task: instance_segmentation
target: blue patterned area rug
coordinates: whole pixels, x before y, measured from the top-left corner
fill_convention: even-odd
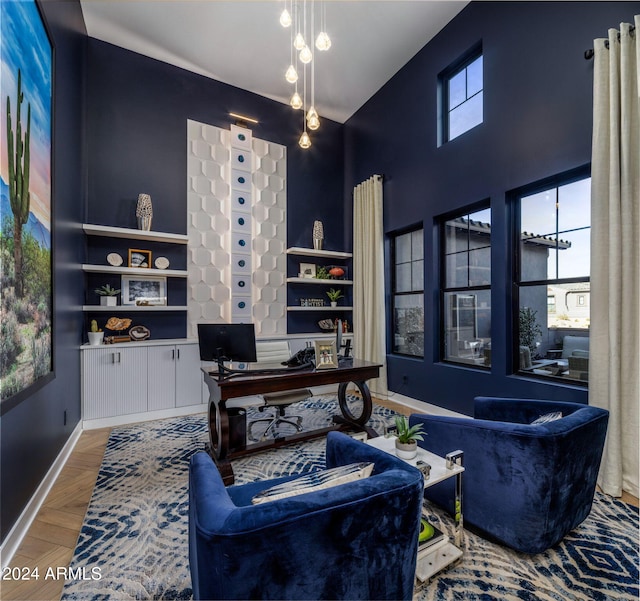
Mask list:
[[[188,560],[187,524],[188,508],[188,461],[191,454],[203,449],[208,437],[206,420],[204,414],[113,428],[71,564],[74,574],[84,575],[83,579],[66,581],[62,600],[191,599],[191,588]],[[591,515],[557,547],[535,556],[523,555],[491,543],[469,532],[465,533],[463,558],[455,565],[416,591],[416,599],[423,601],[467,600],[490,601],[601,601],[638,599],[638,509],[597,493]],[[255,454],[232,462],[237,484],[306,471],[324,465],[324,438]],[[339,410],[333,397],[321,396],[291,406],[288,413],[302,415],[306,427],[326,426]],[[394,412],[376,405],[369,425],[379,432],[392,422]],[[441,530],[450,531],[451,519],[435,510],[431,518]]]

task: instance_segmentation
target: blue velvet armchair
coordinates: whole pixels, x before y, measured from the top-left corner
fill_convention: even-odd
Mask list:
[[[555,545],[569,532],[580,524],[590,513],[608,422],[608,411],[583,404],[537,400],[477,397],[474,402],[474,419],[415,414],[410,417],[410,424],[422,423],[427,434],[420,446],[441,456],[458,449],[464,450],[463,505],[464,522],[486,536],[518,551],[532,554],[541,552]],[[453,494],[449,483],[445,482],[427,489],[427,498],[450,510],[450,504]],[[531,425],[533,421],[547,413],[562,411],[562,418],[545,424]]]
[[[225,488],[214,464],[208,455],[201,452],[192,456],[190,465],[189,554],[194,599],[411,599],[414,585],[419,525],[423,493],[423,481],[420,472],[397,458],[337,432],[330,432],[326,444],[326,468],[358,462],[373,462],[376,467],[369,478],[319,491],[257,505],[251,505],[251,500],[258,492],[292,478],[281,478]]]

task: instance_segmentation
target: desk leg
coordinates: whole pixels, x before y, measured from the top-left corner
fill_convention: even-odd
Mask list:
[[[234,480],[234,474],[228,457],[229,447],[229,435],[230,431],[228,415],[225,402],[220,399],[219,389],[214,379],[209,377],[205,376],[205,381],[210,391],[208,412],[209,430],[209,453],[214,460],[220,472],[222,478],[225,485],[233,484]]]
[[[359,416],[353,414],[347,402],[346,391],[349,383],[343,383],[339,384],[338,393],[338,402],[343,416],[334,416],[334,422],[350,424],[360,430],[366,431],[370,438],[379,436],[373,429],[366,425],[372,413],[372,401],[369,389],[365,381],[353,381],[360,392],[362,397],[362,410]]]

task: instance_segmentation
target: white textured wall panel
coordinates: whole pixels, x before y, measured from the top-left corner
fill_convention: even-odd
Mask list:
[[[286,335],[286,147],[252,137],[250,131],[234,126],[227,130],[188,120],[188,230],[189,242],[188,265],[188,335],[195,337],[197,332],[196,324],[201,321],[254,321],[258,336]]]

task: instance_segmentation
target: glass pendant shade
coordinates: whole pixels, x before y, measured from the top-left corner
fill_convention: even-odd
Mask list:
[[[307,119],[307,124],[310,130],[317,130],[320,126],[320,121],[318,116],[316,115],[315,115]]]
[[[319,51],[324,51],[328,50],[331,46],[331,41],[329,36],[326,32],[322,31],[317,35],[316,42],[315,41],[316,47]]]
[[[287,70],[285,74],[285,79],[290,83],[295,83],[298,79],[298,75],[294,65],[290,65]]]
[[[291,26],[292,22],[292,19],[290,14],[288,10],[285,8],[282,12],[280,18],[280,23],[284,28]]]
[[[290,101],[290,105],[295,109],[301,109],[303,105],[303,102],[301,97],[299,93],[296,91],[293,95]]]
[[[318,114],[314,106],[312,105],[307,112],[306,118],[308,119],[315,118],[313,117],[318,118]]]
[[[300,147],[304,149],[308,149],[311,145],[311,141],[309,136],[307,132],[305,130],[299,139],[299,143]]]
[[[299,32],[295,36],[294,40],[293,45],[295,49],[299,51],[303,49],[306,45],[303,35]]]
[[[307,64],[311,62],[312,58],[312,53],[310,49],[307,45],[305,45],[300,52],[299,57],[301,62],[305,64]]]

